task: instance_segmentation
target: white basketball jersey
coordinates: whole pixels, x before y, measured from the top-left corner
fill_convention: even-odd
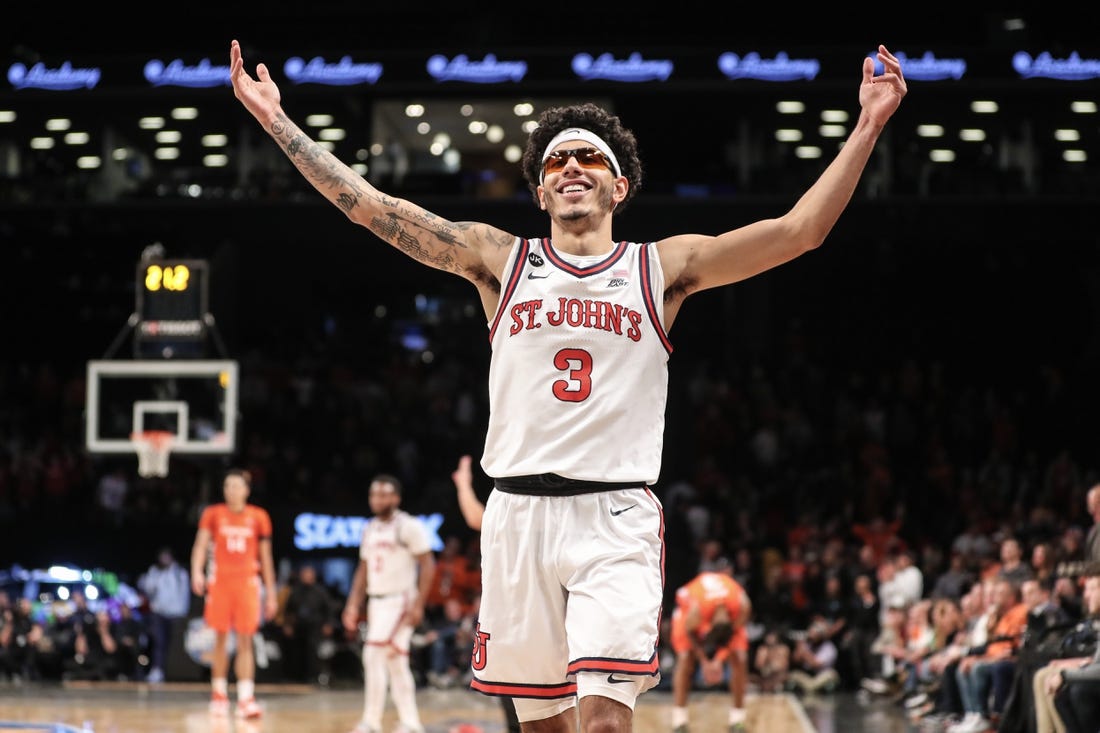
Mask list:
[[[578,257],[558,253],[548,239],[517,240],[505,270],[498,309],[489,325],[492,352],[489,379],[490,415],[482,467],[488,476],[495,478],[552,473],[574,480],[656,483],[661,464],[668,377],[667,364],[672,348],[663,324],[664,279],[656,249],[652,244],[620,242],[607,255]]]
[[[417,588],[418,566],[416,557],[431,550],[427,533],[419,520],[399,509],[388,522],[373,517],[362,530],[359,555],[367,564],[367,595],[386,595],[400,593]]]

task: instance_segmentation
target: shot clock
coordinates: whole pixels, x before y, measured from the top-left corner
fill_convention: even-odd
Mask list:
[[[136,277],[136,312],[138,319],[135,335],[135,349],[140,355],[154,355],[169,358],[201,346],[206,336],[206,316],[208,312],[208,264],[206,260],[188,259],[144,259],[138,263]]]

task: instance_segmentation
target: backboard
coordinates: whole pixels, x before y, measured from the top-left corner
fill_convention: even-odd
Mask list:
[[[172,433],[171,453],[225,455],[235,452],[239,394],[239,364],[233,360],[94,360],[88,362],[85,413],[87,451],[98,454],[140,453],[140,435],[149,431],[166,431]]]

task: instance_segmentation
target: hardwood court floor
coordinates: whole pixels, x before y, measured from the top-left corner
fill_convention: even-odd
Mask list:
[[[15,729],[51,733],[347,733],[360,718],[363,701],[362,688],[327,689],[296,685],[258,685],[257,696],[266,712],[258,723],[213,718],[207,713],[208,686],[195,683],[172,683],[154,686],[137,683],[72,683],[64,685],[31,685],[0,687],[0,731]],[[747,701],[749,733],[913,733],[897,708],[860,706],[851,694],[843,693],[827,697],[799,699],[789,695],[749,695]],[[477,726],[460,733],[504,733],[504,718],[498,701],[464,689],[437,690],[426,688],[418,690],[418,705],[427,733],[458,733],[461,725]],[[728,695],[716,692],[693,693],[691,704],[691,733],[725,733]],[[650,691],[639,700],[635,716],[634,733],[670,733],[671,694],[666,691]],[[389,732],[397,723],[392,704],[388,703],[383,725]]]

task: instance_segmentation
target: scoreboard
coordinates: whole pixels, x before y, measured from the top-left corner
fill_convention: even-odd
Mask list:
[[[135,335],[135,350],[138,356],[156,355],[170,358],[188,350],[188,346],[201,347],[207,335],[206,315],[209,309],[208,276],[208,261],[196,259],[144,259],[137,264],[136,283],[136,312],[138,319]]]

